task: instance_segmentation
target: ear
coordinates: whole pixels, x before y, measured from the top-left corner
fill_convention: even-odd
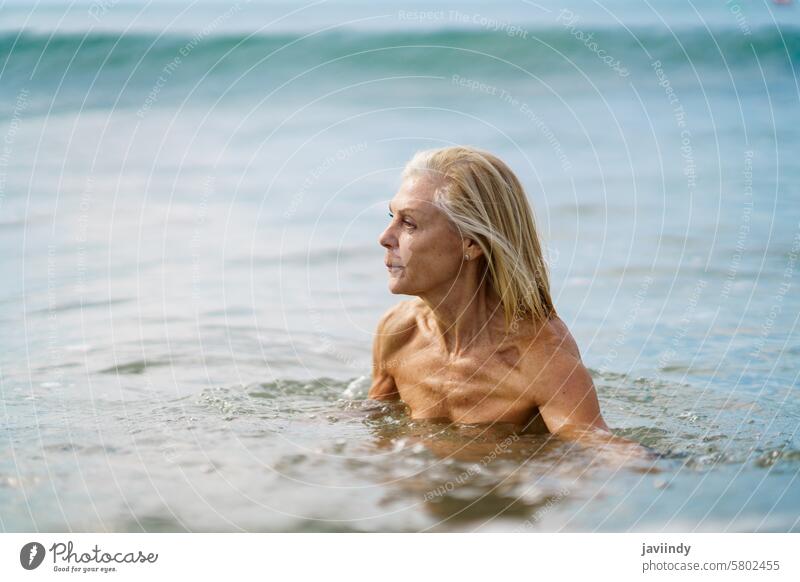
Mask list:
[[[472,239],[465,237],[462,242],[462,256],[469,256],[471,260],[475,260],[482,256],[483,252],[480,246]]]

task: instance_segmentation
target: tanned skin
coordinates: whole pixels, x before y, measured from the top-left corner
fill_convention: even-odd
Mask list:
[[[639,444],[613,435],[602,416],[593,380],[582,362],[578,347],[564,322],[557,315],[538,323],[523,317],[507,330],[500,300],[482,278],[482,249],[471,239],[461,236],[443,212],[433,204],[436,179],[423,175],[406,179],[390,203],[391,221],[378,240],[386,251],[385,261],[389,275],[389,291],[416,297],[392,306],[379,320],[373,345],[373,378],[368,397],[379,400],[402,399],[414,419],[445,419],[458,423],[510,423],[519,426],[521,431],[547,433],[589,445],[611,445],[617,455],[653,459],[653,454]]]

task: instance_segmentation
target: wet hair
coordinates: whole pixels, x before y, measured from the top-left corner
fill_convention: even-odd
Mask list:
[[[423,174],[433,178],[436,186],[433,199],[435,205],[443,211],[461,236],[474,240],[483,251],[482,283],[490,286],[501,300],[504,312],[506,328],[515,329],[518,321],[527,318],[539,323],[556,314],[550,292],[549,276],[535,222],[534,214],[523,187],[514,173],[504,162],[489,152],[469,146],[460,145],[419,151],[408,161],[402,173],[402,180]]]

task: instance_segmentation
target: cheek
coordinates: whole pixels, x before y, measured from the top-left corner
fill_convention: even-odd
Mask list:
[[[399,254],[402,259],[403,264],[406,265],[410,263],[413,259],[414,255],[418,253],[418,248],[425,248],[420,245],[417,237],[412,233],[403,233],[399,239]]]
[[[424,277],[428,279],[444,280],[456,276],[461,265],[460,260],[462,244],[460,236],[446,225],[436,224],[402,233],[399,238],[399,253],[404,264],[409,266],[409,271],[413,270],[414,276]]]
[[[446,280],[455,277],[460,267],[458,249],[441,248],[441,240],[428,240],[424,237],[409,238],[405,251],[404,262],[415,277],[423,277],[427,279]]]

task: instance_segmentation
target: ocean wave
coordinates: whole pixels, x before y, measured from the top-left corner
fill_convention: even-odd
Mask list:
[[[0,33],[0,68],[3,76],[23,71],[29,74],[35,69],[49,70],[52,65],[97,72],[101,66],[105,69],[123,68],[160,69],[173,58],[189,61],[211,74],[229,68],[245,68],[269,56],[273,66],[296,66],[299,62],[324,62],[330,59],[340,59],[360,67],[411,64],[420,72],[439,71],[467,58],[472,66],[481,67],[481,60],[499,70],[497,59],[507,60],[519,66],[536,68],[544,63],[578,61],[597,58],[597,50],[631,66],[656,60],[674,65],[721,65],[756,64],[755,54],[761,64],[778,63],[794,68],[800,59],[800,28],[755,28],[749,36],[734,28],[708,31],[705,27],[669,30],[651,28],[617,29],[609,28],[578,30],[562,27],[526,30],[526,37],[513,37],[487,30],[445,28],[432,31],[404,31],[378,32],[338,30],[312,34],[256,34],[224,33],[207,35],[134,33],[122,35],[110,32],[54,33],[24,31]]]

